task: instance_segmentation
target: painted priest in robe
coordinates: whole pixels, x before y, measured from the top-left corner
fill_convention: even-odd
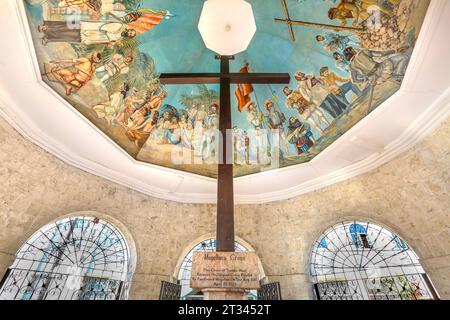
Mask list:
[[[94,52],[91,56],[72,59],[51,61],[50,64],[45,64],[46,71],[46,75],[50,81],[58,82],[64,85],[66,92],[67,97],[76,92],[88,83],[93,78],[97,64],[101,63],[102,57],[99,52]]]
[[[87,45],[107,44],[112,45],[126,38],[133,38],[137,35],[136,31],[130,28],[125,28],[124,25],[118,22],[88,22],[82,21],[77,25],[73,25],[69,24],[65,21],[45,21],[40,25],[38,27],[38,31],[43,34],[42,41],[44,45],[48,43],[59,42],[65,42],[80,43]]]

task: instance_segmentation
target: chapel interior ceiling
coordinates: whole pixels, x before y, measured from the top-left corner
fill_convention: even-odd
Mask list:
[[[215,178],[218,167],[211,161],[215,158],[213,129],[218,128],[219,85],[161,85],[158,77],[162,73],[218,72],[219,66],[214,53],[206,48],[197,27],[204,0],[24,0],[42,80],[88,120],[137,160],[165,167]],[[252,4],[258,30],[247,51],[237,55],[231,63],[231,72],[286,72],[292,76],[289,86],[275,85],[233,85],[232,90],[234,176],[250,175],[271,168],[292,166],[310,161],[399,90],[429,5],[429,0],[247,0]],[[277,143],[267,130],[280,129],[279,151],[273,147]],[[293,24],[274,19],[286,20],[286,9]],[[276,167],[273,162],[275,151],[279,155]]]

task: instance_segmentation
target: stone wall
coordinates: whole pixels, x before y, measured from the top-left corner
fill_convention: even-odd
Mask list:
[[[450,194],[449,189],[450,157],[448,147],[450,143],[450,121],[447,121],[416,147],[387,164],[372,172],[335,185],[291,200],[261,205],[241,205],[236,208],[236,234],[250,243],[257,251],[269,280],[281,282],[283,299],[309,299],[313,297],[308,271],[309,253],[313,243],[326,228],[336,223],[350,218],[367,219],[393,229],[416,250],[442,298],[450,298],[450,249],[449,222]],[[173,273],[180,255],[193,240],[215,230],[215,205],[183,204],[152,198],[69,166],[23,138],[4,121],[0,118],[0,274],[13,262],[15,253],[31,234],[44,225],[62,216],[78,211],[96,211],[121,223],[134,240],[137,254],[137,266],[131,291],[131,299],[158,299],[161,280],[169,280]]]

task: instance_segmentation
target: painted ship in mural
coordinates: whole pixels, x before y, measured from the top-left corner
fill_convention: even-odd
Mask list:
[[[213,85],[162,86],[159,81],[159,73],[216,72],[219,66],[214,53],[206,49],[197,29],[203,0],[180,1],[174,0],[23,0],[43,81],[117,144],[137,160],[161,166],[211,177],[217,176],[219,95],[219,86]],[[232,72],[289,72],[293,78],[288,86],[240,84],[234,87],[235,94],[232,98],[234,176],[242,176],[273,168],[290,166],[308,162],[400,89],[430,1],[426,0],[249,0],[253,7],[258,30],[247,51],[238,55],[231,65]]]

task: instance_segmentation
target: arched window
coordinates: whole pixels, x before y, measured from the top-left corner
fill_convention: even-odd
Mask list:
[[[105,221],[91,217],[80,216],[66,218],[47,225],[32,235],[16,254],[16,258],[12,266],[8,269],[0,288],[0,299],[16,300],[105,300],[126,299],[134,267],[127,242],[121,232],[113,225]]]
[[[190,281],[192,266],[192,260],[194,252],[216,252],[216,238],[209,238],[195,245],[189,252],[184,259],[181,265],[180,269],[178,273],[178,283],[182,286],[181,295],[181,299],[186,300],[199,300],[203,299],[203,294],[195,289],[190,288]],[[235,252],[247,252],[250,250],[243,245],[235,241]],[[249,294],[249,299],[256,299],[256,291],[251,291]]]
[[[337,224],[325,231],[316,242],[312,250],[310,270],[317,298],[323,300],[401,300],[436,299],[437,295],[416,254],[399,236],[384,228],[370,222],[352,221]]]

